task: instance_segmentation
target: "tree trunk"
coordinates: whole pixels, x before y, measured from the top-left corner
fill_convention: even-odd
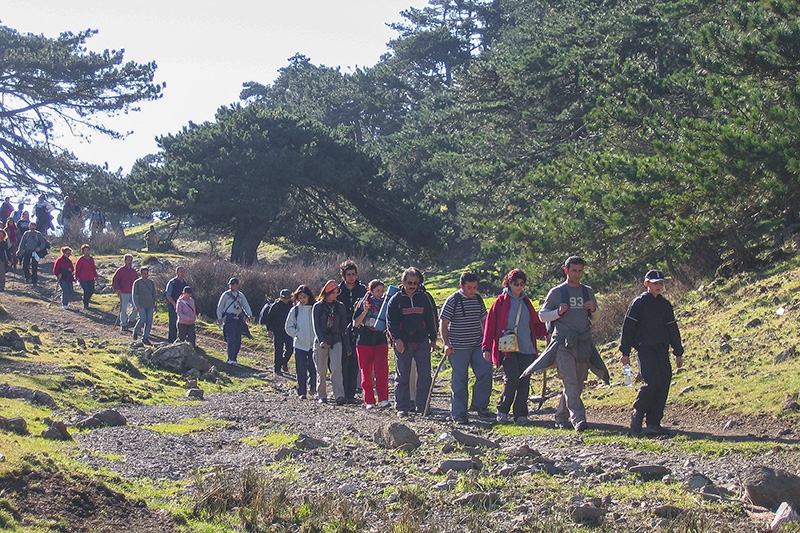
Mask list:
[[[266,226],[263,221],[239,220],[234,235],[231,253],[231,262],[248,266],[253,264],[257,258],[257,248],[261,243],[266,233]]]
[[[739,270],[745,270],[751,266],[753,262],[753,256],[741,240],[736,232],[735,228],[730,227],[725,230],[726,239],[734,252],[734,260],[735,264]]]

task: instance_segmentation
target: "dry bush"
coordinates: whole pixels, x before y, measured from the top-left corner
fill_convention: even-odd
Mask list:
[[[95,234],[95,236],[91,237],[88,241],[95,253],[103,255],[114,254],[120,253],[125,243],[124,235],[116,232],[104,232]]]
[[[277,298],[281,289],[286,288],[293,291],[301,284],[307,284],[315,295],[321,288],[323,283],[329,279],[340,280],[339,264],[347,258],[339,255],[332,255],[306,260],[300,259],[271,264],[256,264],[249,268],[222,260],[215,256],[207,256],[195,262],[186,264],[187,278],[191,285],[199,314],[216,317],[216,307],[220,294],[227,289],[229,279],[235,277],[239,279],[241,292],[246,296],[252,311],[256,315],[267,300],[272,301]],[[362,257],[353,259],[358,266],[360,279],[365,283],[376,276],[376,270],[368,259]]]
[[[640,279],[634,279],[628,283],[614,282],[609,286],[608,290],[598,297],[598,302],[603,311],[599,319],[593,323],[593,339],[595,343],[602,344],[619,339],[622,325],[629,305],[636,297],[647,290]],[[663,295],[674,305],[681,299],[687,290],[687,287],[677,280],[668,280]]]

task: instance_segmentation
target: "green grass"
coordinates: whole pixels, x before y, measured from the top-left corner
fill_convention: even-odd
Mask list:
[[[205,414],[197,417],[183,419],[179,422],[175,423],[160,423],[151,425],[146,427],[159,433],[185,435],[193,433],[209,431],[217,431],[231,424],[230,421],[215,419]]]
[[[296,442],[299,435],[280,432],[273,432],[271,433],[267,433],[259,437],[249,437],[241,439],[242,442],[254,447],[259,447],[266,446],[272,448],[278,448],[292,444]]]

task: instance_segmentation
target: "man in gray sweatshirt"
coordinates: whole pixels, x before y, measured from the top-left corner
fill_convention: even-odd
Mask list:
[[[133,339],[136,340],[141,332],[143,344],[150,345],[149,336],[153,321],[153,317],[157,299],[156,287],[153,280],[149,279],[149,268],[143,265],[140,270],[140,278],[133,282],[132,291],[132,299],[139,317],[134,327],[133,334]]]

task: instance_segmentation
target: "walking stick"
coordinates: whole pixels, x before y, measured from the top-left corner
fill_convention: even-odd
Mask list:
[[[444,353],[437,367],[433,376],[430,388],[428,394],[423,416],[427,416],[429,409],[431,401],[432,395],[436,380],[447,358],[446,353]]]

